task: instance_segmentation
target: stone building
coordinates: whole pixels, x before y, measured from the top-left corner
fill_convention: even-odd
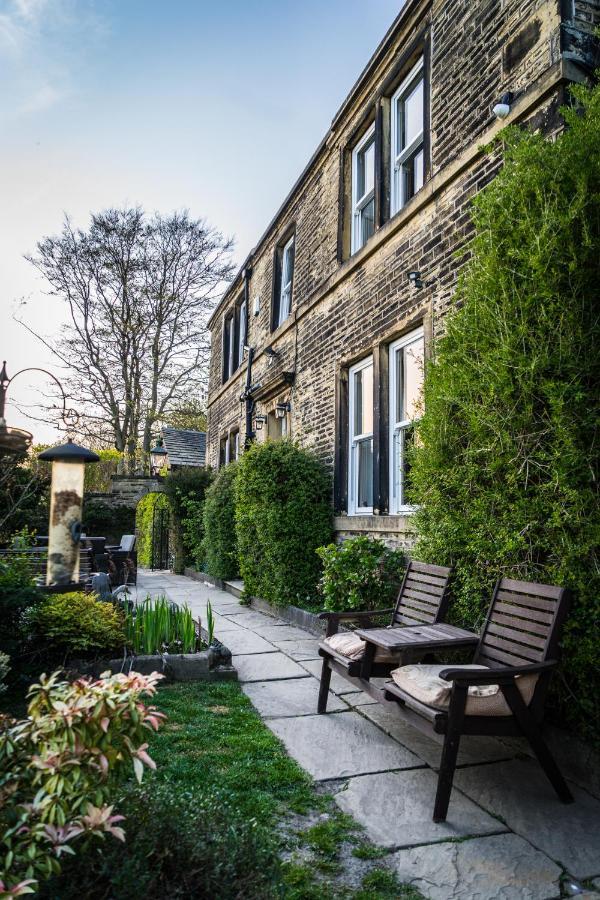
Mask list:
[[[559,108],[565,101],[569,83],[589,79],[597,62],[594,29],[600,22],[600,0],[408,0],[331,122],[331,127],[210,318],[212,349],[209,390],[208,464],[217,466],[237,456],[248,439],[289,437],[314,450],[333,470],[337,534],[370,533],[400,545],[411,542],[411,511],[404,498],[403,449],[418,411],[423,359],[430,349],[451,301],[471,230],[469,202],[494,176],[499,158],[482,150],[507,123],[524,123],[551,136],[561,127]]]

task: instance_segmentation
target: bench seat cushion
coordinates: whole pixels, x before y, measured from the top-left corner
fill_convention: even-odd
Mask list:
[[[365,641],[352,632],[345,632],[332,635],[323,641],[323,645],[330,648],[348,659],[356,661],[362,659],[366,645]],[[381,648],[377,648],[375,655],[374,661],[378,663],[386,663],[391,664],[399,662],[399,654],[393,654]]]
[[[425,705],[442,710],[448,710],[453,683],[439,678],[440,671],[449,668],[471,670],[488,669],[486,666],[470,664],[465,666],[417,664],[403,666],[391,672],[392,679],[403,691]],[[498,685],[469,686],[465,714],[472,716],[510,716],[512,713]],[[538,675],[525,675],[516,677],[516,684],[526,704],[531,703]]]

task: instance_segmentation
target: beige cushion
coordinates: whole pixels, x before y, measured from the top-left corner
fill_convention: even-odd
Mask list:
[[[441,679],[438,674],[444,669],[457,668],[468,670],[481,670],[489,667],[478,665],[463,665],[459,666],[418,664],[403,666],[391,672],[392,679],[404,691],[426,705],[444,710],[448,709],[452,688],[452,682]],[[495,716],[508,716],[512,714],[498,685],[469,686],[465,711],[466,715]],[[533,675],[517,676],[516,683],[523,699],[528,706],[531,701],[538,676]]]
[[[366,642],[353,632],[347,632],[343,633],[337,633],[325,639],[324,644],[333,650],[351,660],[360,660],[364,653]],[[377,662],[392,664],[399,661],[399,654],[393,654],[381,648],[377,648],[374,659]]]

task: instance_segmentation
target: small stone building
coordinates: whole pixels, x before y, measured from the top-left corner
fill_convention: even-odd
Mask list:
[[[597,61],[597,42],[592,33],[600,23],[600,0],[408,0],[333,119],[325,137],[233,281],[210,320],[212,347],[209,388],[208,465],[217,466],[237,457],[247,440],[287,436],[312,449],[332,468],[335,491],[335,525],[338,535],[377,534],[392,544],[405,545],[412,541],[411,510],[404,497],[403,451],[419,408],[422,364],[442,326],[465,258],[471,230],[469,203],[496,173],[499,158],[482,150],[507,123],[522,123],[551,137],[562,127],[558,108],[566,101],[569,83],[590,79]]]

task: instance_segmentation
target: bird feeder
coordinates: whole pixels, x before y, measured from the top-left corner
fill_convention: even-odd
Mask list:
[[[86,463],[99,462],[99,455],[68,440],[66,444],[46,450],[39,454],[38,460],[52,462],[50,517],[48,539],[48,557],[46,585],[66,585],[79,581],[79,552],[85,468]]]

